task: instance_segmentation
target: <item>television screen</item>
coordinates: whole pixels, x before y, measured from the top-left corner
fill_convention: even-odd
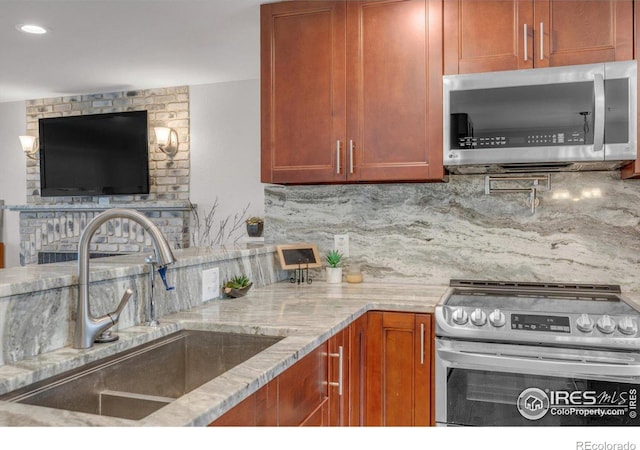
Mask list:
[[[45,118],[39,120],[41,197],[61,196],[93,196],[149,194],[148,130],[147,111],[128,112]]]

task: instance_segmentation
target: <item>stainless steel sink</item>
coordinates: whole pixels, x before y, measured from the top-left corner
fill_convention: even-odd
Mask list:
[[[184,330],[120,354],[31,385],[0,397],[1,400],[136,420],[141,419],[187,393],[243,362],[282,339],[282,337],[203,331]]]

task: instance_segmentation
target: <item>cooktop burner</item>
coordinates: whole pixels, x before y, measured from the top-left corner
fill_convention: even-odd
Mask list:
[[[622,298],[620,286],[556,283],[505,282],[470,280],[452,280],[449,288],[436,308],[436,335],[440,337],[477,340],[518,342],[530,344],[535,343],[567,346],[604,347],[615,349],[640,349],[640,335],[638,328],[640,313]]]

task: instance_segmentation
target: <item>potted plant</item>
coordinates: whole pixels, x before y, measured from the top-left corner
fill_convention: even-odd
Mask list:
[[[251,217],[246,220],[246,225],[248,236],[253,237],[261,237],[263,233],[264,222],[263,218],[259,217]]]
[[[245,296],[248,291],[251,288],[252,284],[248,278],[244,275],[240,275],[232,278],[224,283],[223,290],[226,296],[234,298]]]
[[[338,267],[341,262],[343,255],[337,250],[330,250],[326,256],[326,260],[329,265],[326,269],[326,279],[327,283],[342,283],[342,267]]]

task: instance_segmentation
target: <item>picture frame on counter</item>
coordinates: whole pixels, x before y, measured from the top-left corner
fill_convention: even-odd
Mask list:
[[[322,267],[322,263],[318,251],[316,244],[302,243],[304,244],[285,244],[276,246],[276,252],[280,265],[283,270],[296,270],[301,268],[318,268]]]

